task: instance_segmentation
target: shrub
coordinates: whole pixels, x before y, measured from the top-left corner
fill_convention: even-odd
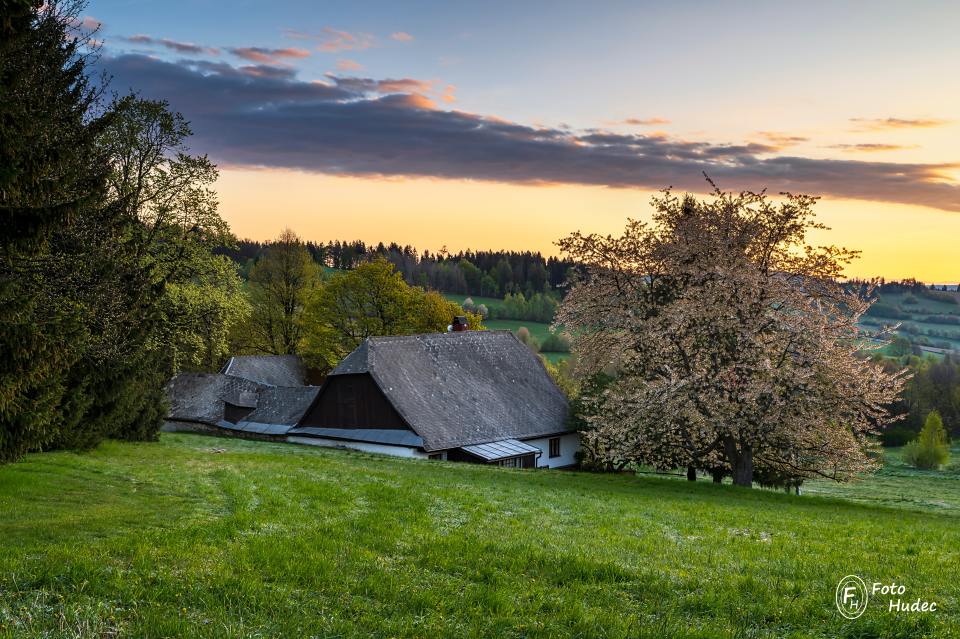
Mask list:
[[[920,469],[936,469],[946,464],[949,460],[949,450],[946,433],[939,412],[935,410],[929,413],[924,426],[917,440],[910,442],[904,447],[903,456],[906,462]]]
[[[915,305],[919,303],[919,301],[913,294],[908,294],[903,298],[902,303],[906,305]]]
[[[566,335],[559,333],[550,333],[541,343],[540,350],[544,352],[570,352],[570,340]]]
[[[536,339],[531,335],[529,329],[522,325],[516,332],[516,336],[519,340],[534,352],[536,353],[540,351],[540,346]]]

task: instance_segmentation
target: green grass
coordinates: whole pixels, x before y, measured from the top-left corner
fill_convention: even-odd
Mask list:
[[[508,470],[462,464],[405,460],[331,450],[177,434],[153,444],[106,443],[92,453],[42,453],[0,469],[0,637],[703,637],[949,637],[959,627],[960,521],[956,481],[890,475],[908,489],[941,494],[944,506],[919,498],[890,508],[832,498],[783,494],[658,477]],[[834,588],[847,573],[906,584],[908,597],[938,601],[939,612],[894,616],[878,601],[857,621],[844,621],[833,607]],[[875,479],[844,492],[862,501]]]
[[[906,464],[902,458],[902,448],[884,449],[885,466],[866,481],[842,484],[826,481],[819,481],[806,484],[804,488],[808,493],[826,496],[837,496],[860,503],[946,513],[960,517],[960,446],[952,451],[951,459],[952,465],[941,471],[918,470]]]
[[[462,305],[466,298],[471,298],[476,306],[484,304],[489,308],[487,309],[499,308],[503,305],[504,301],[502,298],[479,296],[475,295],[466,295],[450,293],[443,293],[443,297]]]

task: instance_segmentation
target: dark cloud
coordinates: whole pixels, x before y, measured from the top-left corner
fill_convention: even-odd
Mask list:
[[[163,47],[181,54],[194,55],[199,55],[203,54],[216,55],[220,54],[219,49],[213,47],[209,47],[187,42],[183,42],[165,38],[155,38],[151,36],[143,34],[138,34],[124,38],[124,39],[132,43]]]
[[[859,130],[881,130],[911,128],[929,128],[943,126],[951,122],[947,120],[937,119],[909,119],[890,117],[888,118],[873,119],[867,118],[850,118],[850,121],[859,125]]]
[[[429,176],[515,183],[566,183],[654,189],[670,186],[691,191],[704,191],[703,171],[725,188],[802,192],[839,197],[925,205],[960,212],[960,187],[942,176],[948,165],[831,160],[769,155],[777,147],[761,144],[721,145],[663,137],[538,127],[457,111],[438,110],[419,95],[380,91],[386,81],[332,77],[322,82],[303,82],[290,75],[260,75],[230,65],[196,61],[166,62],[145,56],[129,55],[101,60],[113,77],[115,88],[135,87],[145,96],[167,99],[192,122],[195,148],[229,164],[293,168],[332,174]]]

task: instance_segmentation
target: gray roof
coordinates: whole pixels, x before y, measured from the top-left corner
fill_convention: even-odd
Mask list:
[[[287,424],[268,424],[257,422],[245,421],[241,421],[235,424],[222,419],[217,425],[227,430],[251,433],[273,435],[286,435],[291,426]]]
[[[249,408],[257,408],[258,396],[256,392],[252,391],[237,390],[231,389],[231,391],[222,396],[223,401],[234,405],[235,406]]]
[[[284,431],[298,422],[315,398],[321,388],[314,386],[281,387],[264,385],[242,378],[224,374],[182,373],[173,378],[167,386],[167,393],[170,400],[169,420],[200,422],[236,430],[277,434],[279,427]],[[235,405],[254,409],[237,424],[224,423],[224,401]]]
[[[167,387],[167,393],[170,400],[169,418],[175,420],[199,422],[216,424],[223,419],[223,398],[239,398],[240,394],[255,393],[262,387],[249,380],[218,374],[192,373],[182,373],[172,378]]]
[[[351,429],[308,427],[295,427],[286,433],[291,436],[304,435],[323,438],[366,442],[413,447],[423,447],[423,439],[409,430],[401,429],[379,429],[365,428]]]
[[[535,454],[540,453],[540,449],[514,439],[506,439],[498,441],[461,447],[463,450],[469,453],[488,461],[500,460],[523,455]]]
[[[411,428],[423,439],[425,450],[440,450],[506,439],[528,438],[566,431],[567,401],[538,358],[509,331],[467,331],[406,336],[368,338],[362,345],[344,359],[331,375],[370,373],[385,395]]]
[[[297,423],[314,400],[319,390],[317,386],[302,386],[300,387],[270,387],[264,388],[260,391],[255,410],[242,420],[266,424],[285,424],[291,426]]]
[[[220,372],[223,374],[246,379],[265,385],[276,386],[304,386],[306,377],[304,365],[297,355],[253,355],[251,356],[235,356],[230,359]]]

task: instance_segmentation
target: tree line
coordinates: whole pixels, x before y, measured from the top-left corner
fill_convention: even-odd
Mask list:
[[[286,230],[274,241],[269,243],[250,270],[246,290],[251,313],[233,328],[231,343],[232,353],[299,354],[310,367],[321,373],[328,372],[368,337],[398,335],[446,331],[455,316],[466,316],[472,329],[481,329],[481,317],[444,298],[439,292],[407,284],[394,265],[382,257],[359,263],[350,270],[325,271],[316,263],[307,245],[292,230]]]
[[[307,241],[303,245],[315,263],[328,269],[349,270],[369,261],[383,259],[392,264],[408,284],[458,294],[491,297],[500,297],[510,294],[522,294],[528,299],[537,294],[562,291],[574,262],[552,256],[545,258],[540,252],[492,251],[461,251],[455,254],[442,249],[435,253],[426,250],[421,252],[409,245],[402,246],[396,243],[369,245],[361,241],[344,242],[330,241],[325,244]],[[271,243],[251,240],[240,240],[233,246],[219,250],[233,259],[240,265],[242,275],[248,275],[259,259],[269,250]]]

